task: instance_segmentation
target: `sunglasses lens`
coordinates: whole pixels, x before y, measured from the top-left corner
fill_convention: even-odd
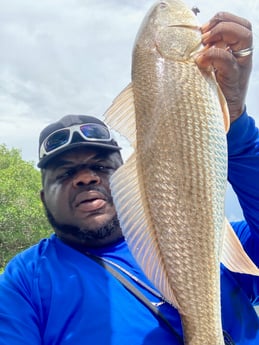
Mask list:
[[[81,131],[87,139],[96,139],[105,140],[110,139],[110,134],[108,129],[101,125],[95,124],[85,124],[79,127]]]
[[[68,129],[64,129],[52,134],[47,140],[44,145],[45,147],[46,152],[49,152],[56,149],[56,148],[60,147],[68,142],[69,138],[70,131]]]

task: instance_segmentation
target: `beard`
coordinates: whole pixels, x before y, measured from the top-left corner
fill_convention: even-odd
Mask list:
[[[76,238],[82,242],[86,242],[96,240],[101,240],[106,238],[110,236],[120,228],[119,221],[116,215],[107,223],[97,229],[93,230],[86,227],[82,229],[78,227],[71,225],[58,223],[55,219],[52,214],[44,203],[45,212],[48,220],[53,229],[56,230],[65,235],[71,235]]]

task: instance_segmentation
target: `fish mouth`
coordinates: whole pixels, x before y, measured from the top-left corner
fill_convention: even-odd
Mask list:
[[[168,25],[168,27],[177,27],[191,29],[189,30],[201,31],[201,27],[199,26],[184,24],[171,24],[173,25]]]

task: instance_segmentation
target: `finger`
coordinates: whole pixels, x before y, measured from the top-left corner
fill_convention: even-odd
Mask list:
[[[244,18],[237,16],[231,13],[225,12],[218,12],[211,20],[203,25],[202,25],[201,29],[203,33],[204,33],[211,30],[211,29],[217,25],[222,22],[232,22],[240,25],[248,29],[248,30],[252,30],[252,26],[250,22]]]
[[[238,67],[236,59],[233,56],[229,51],[214,47],[213,47],[209,49],[208,49],[197,56],[196,61],[196,62],[201,69],[208,69],[211,65],[214,69],[214,70],[227,77],[229,74],[230,78],[236,71]]]
[[[202,35],[202,39],[204,44],[209,45],[214,45],[218,47],[222,47],[224,45],[230,47],[231,50],[236,51],[247,48],[252,46],[253,37],[252,35],[252,31],[241,25],[233,22],[220,22],[217,26],[213,27],[210,31],[208,31]]]

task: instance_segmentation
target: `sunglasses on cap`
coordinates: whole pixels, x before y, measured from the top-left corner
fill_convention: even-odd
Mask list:
[[[41,145],[40,149],[39,158],[41,159],[45,156],[51,154],[56,151],[68,145],[72,142],[73,134],[78,133],[84,140],[93,142],[98,141],[106,142],[112,140],[111,134],[108,128],[100,124],[92,123],[88,123],[86,124],[74,125],[70,127],[64,128],[57,130],[52,133],[46,138],[44,140]]]

